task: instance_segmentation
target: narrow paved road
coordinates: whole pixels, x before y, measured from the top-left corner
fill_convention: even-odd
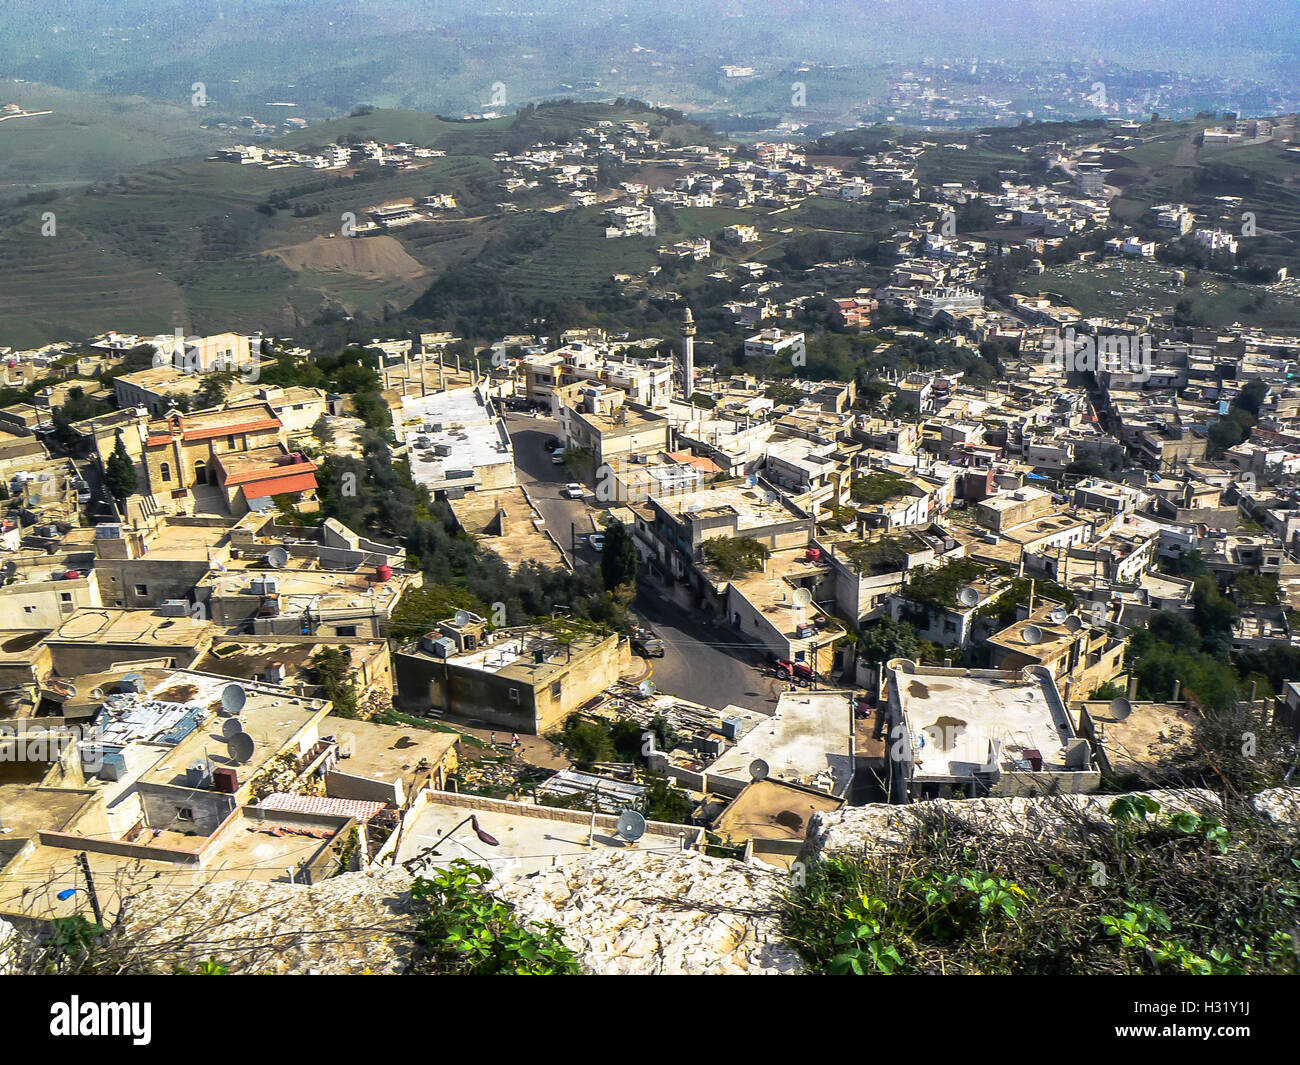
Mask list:
[[[553,465],[551,454],[542,446],[549,437],[559,436],[559,424],[553,419],[508,412],[504,417],[511,438],[519,483],[524,487],[545,522],[546,528],[559,543],[567,558],[573,559],[573,544],[577,542],[577,565],[596,564],[600,555],[589,547],[583,538],[595,530],[592,521],[594,511],[582,501],[565,498],[560,494],[565,485],[575,479],[565,467]]]
[[[766,668],[762,653],[730,641],[715,629],[700,622],[687,611],[656,593],[652,586],[645,586],[635,602],[635,610],[665,642],[665,657],[649,659],[652,670],[650,677],[658,690],[718,709],[730,704],[767,713],[774,711],[779,692],[786,687]]]

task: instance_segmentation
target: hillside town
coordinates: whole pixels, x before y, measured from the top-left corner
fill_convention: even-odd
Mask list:
[[[1,349],[5,388],[26,397],[0,408],[0,826],[0,919],[28,929],[77,913],[87,886],[107,918],[148,887],[190,892],[219,883],[321,885],[346,872],[433,872],[472,859],[500,886],[608,853],[676,854],[791,877],[824,830],[859,808],[1141,793],[1188,786],[1215,713],[1260,723],[1294,772],[1300,693],[1300,334],[1255,324],[1193,325],[1162,293],[1182,282],[1169,250],[1193,248],[1221,266],[1238,254],[1240,204],[1158,203],[1141,217],[1116,218],[1106,158],[1141,128],[1115,121],[1091,143],[1060,140],[1040,149],[1041,179],[927,181],[915,169],[927,145],[900,144],[833,165],[790,143],[666,145],[638,121],[600,121],[571,139],[499,154],[501,210],[599,210],[607,241],[654,240],[657,266],[608,281],[673,305],[674,332],[656,337],[596,326],[482,337],[402,329],[328,354],[279,331],[142,335],[113,328],[73,343]],[[874,284],[855,259],[812,262],[798,287],[771,280],[758,250],[783,237],[782,214],[817,199],[899,212]],[[367,162],[417,170],[445,152],[405,142],[360,141],[315,152],[239,144],[212,162],[341,171]],[[1030,278],[1050,268],[1115,271],[1122,312],[1088,317],[1058,295],[1001,286],[1000,267],[1016,255]],[[424,199],[376,202],[341,240],[433,223],[462,209],[437,186]],[[1203,134],[1295,149],[1295,116],[1229,122]],[[829,342],[870,339],[881,368],[839,376],[813,372]],[[717,206],[753,216],[703,233],[662,226],[681,212]],[[713,305],[675,291],[680,269],[702,265],[730,297]],[[607,165],[652,166],[655,182],[602,181]],[[1295,294],[1284,265],[1259,278],[1261,292]]]

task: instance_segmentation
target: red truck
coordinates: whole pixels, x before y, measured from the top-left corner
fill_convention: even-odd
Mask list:
[[[774,662],[777,677],[782,680],[796,679],[801,682],[809,682],[816,679],[816,672],[812,665],[803,662],[777,658]]]

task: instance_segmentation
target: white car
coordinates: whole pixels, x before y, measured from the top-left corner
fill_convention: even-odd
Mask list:
[[[565,464],[565,458],[563,450],[558,450],[554,452],[553,451],[551,459],[553,465],[560,466]]]
[[[596,552],[602,552],[605,539],[604,533],[597,533],[592,535],[588,538],[591,546]]]
[[[582,485],[578,483],[569,483],[561,490],[561,495],[567,498],[574,499],[581,499],[584,494],[584,489]]]

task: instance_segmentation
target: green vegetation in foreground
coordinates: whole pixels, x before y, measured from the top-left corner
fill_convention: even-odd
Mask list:
[[[457,859],[428,877],[418,876],[412,884],[411,898],[416,917],[416,941],[420,951],[412,969],[417,973],[461,975],[578,975],[581,971],[576,955],[563,944],[559,925],[520,921],[510,906],[497,898],[483,886],[494,879],[490,869]]]
[[[1300,971],[1295,939],[1300,922],[1300,851],[1293,833],[1242,808],[1167,811],[1146,794],[1113,800],[1106,815],[1086,815],[1064,802],[1045,812],[1058,815],[1059,832],[1046,839],[969,824],[952,805],[917,808],[917,821],[901,849],[879,857],[834,856],[811,863],[804,886],[790,889],[779,913],[783,936],[815,974],[1294,974]]]

